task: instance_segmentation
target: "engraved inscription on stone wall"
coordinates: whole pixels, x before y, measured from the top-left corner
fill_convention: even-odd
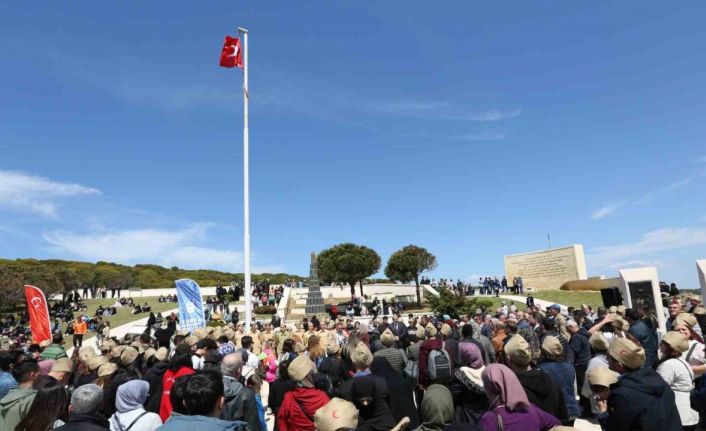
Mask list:
[[[506,256],[505,261],[506,274],[510,282],[515,276],[522,276],[525,286],[540,290],[545,289],[557,289],[565,282],[578,279],[576,260],[574,249],[570,247],[520,255]]]

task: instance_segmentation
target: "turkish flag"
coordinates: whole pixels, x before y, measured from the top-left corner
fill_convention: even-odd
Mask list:
[[[225,39],[220,58],[220,66],[229,68],[238,67],[243,68],[242,56],[242,52],[239,39],[229,36],[225,36]]]
[[[30,327],[34,343],[39,343],[45,340],[52,338],[51,331],[50,320],[47,303],[45,296],[41,289],[30,285],[24,285],[27,307],[30,320]]]

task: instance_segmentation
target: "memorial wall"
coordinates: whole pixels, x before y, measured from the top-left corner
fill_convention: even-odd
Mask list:
[[[508,279],[508,284],[512,284],[513,277],[522,277],[524,287],[536,290],[555,290],[560,288],[566,281],[583,280],[587,279],[586,267],[583,246],[578,244],[572,246],[506,256],[504,257],[505,267],[505,273]]]

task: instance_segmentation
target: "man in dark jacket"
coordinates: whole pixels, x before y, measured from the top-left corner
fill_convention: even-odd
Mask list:
[[[571,335],[569,342],[569,345],[574,354],[574,363],[572,364],[575,369],[576,375],[577,388],[582,388],[584,383],[585,376],[588,364],[591,358],[591,349],[589,340],[590,335],[584,327],[579,327],[578,323],[574,320],[567,322],[567,329]]]
[[[239,380],[243,365],[243,358],[239,352],[225,355],[221,364],[221,370],[223,375],[224,393],[224,402],[220,417],[225,420],[234,421],[247,421],[250,431],[266,431],[261,429],[258,412],[257,402],[253,391],[242,384]]]
[[[70,415],[67,423],[56,429],[62,431],[103,431],[109,429],[109,424],[107,419],[99,412],[103,401],[103,390],[98,386],[94,384],[87,384],[75,389],[71,397],[69,408]]]
[[[611,431],[644,430],[677,431],[682,430],[681,420],[675,402],[674,393],[664,381],[652,368],[644,367],[645,361],[645,350],[626,338],[616,338],[611,342],[608,352],[608,360],[610,369],[622,375],[618,382],[610,386],[611,391],[608,400],[608,418],[604,421],[605,429]]]
[[[160,347],[155,354],[157,361],[154,365],[147,370],[143,379],[149,383],[149,392],[148,397],[144,405],[145,410],[155,413],[159,413],[161,400],[163,389],[163,377],[169,365],[168,358],[168,349],[164,347]]]
[[[545,372],[538,368],[532,368],[530,364],[531,355],[528,343],[522,336],[515,335],[505,344],[504,349],[508,367],[516,374],[527,395],[529,401],[544,411],[553,415],[565,425],[570,425],[568,412],[561,387]]]
[[[638,310],[632,309],[626,309],[625,315],[630,325],[628,332],[637,340],[644,349],[645,357],[645,366],[650,368],[654,364],[657,358],[657,350],[658,346],[657,339],[656,330],[648,325],[645,320],[641,319]]]

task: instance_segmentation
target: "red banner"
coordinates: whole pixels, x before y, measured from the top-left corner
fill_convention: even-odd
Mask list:
[[[222,50],[220,58],[220,66],[228,68],[238,67],[243,68],[242,53],[239,39],[229,36],[225,36],[224,44]]]
[[[27,303],[27,307],[30,320],[30,328],[32,333],[33,343],[39,343],[52,338],[49,313],[46,299],[44,293],[37,287],[29,285],[25,285],[25,294]]]

